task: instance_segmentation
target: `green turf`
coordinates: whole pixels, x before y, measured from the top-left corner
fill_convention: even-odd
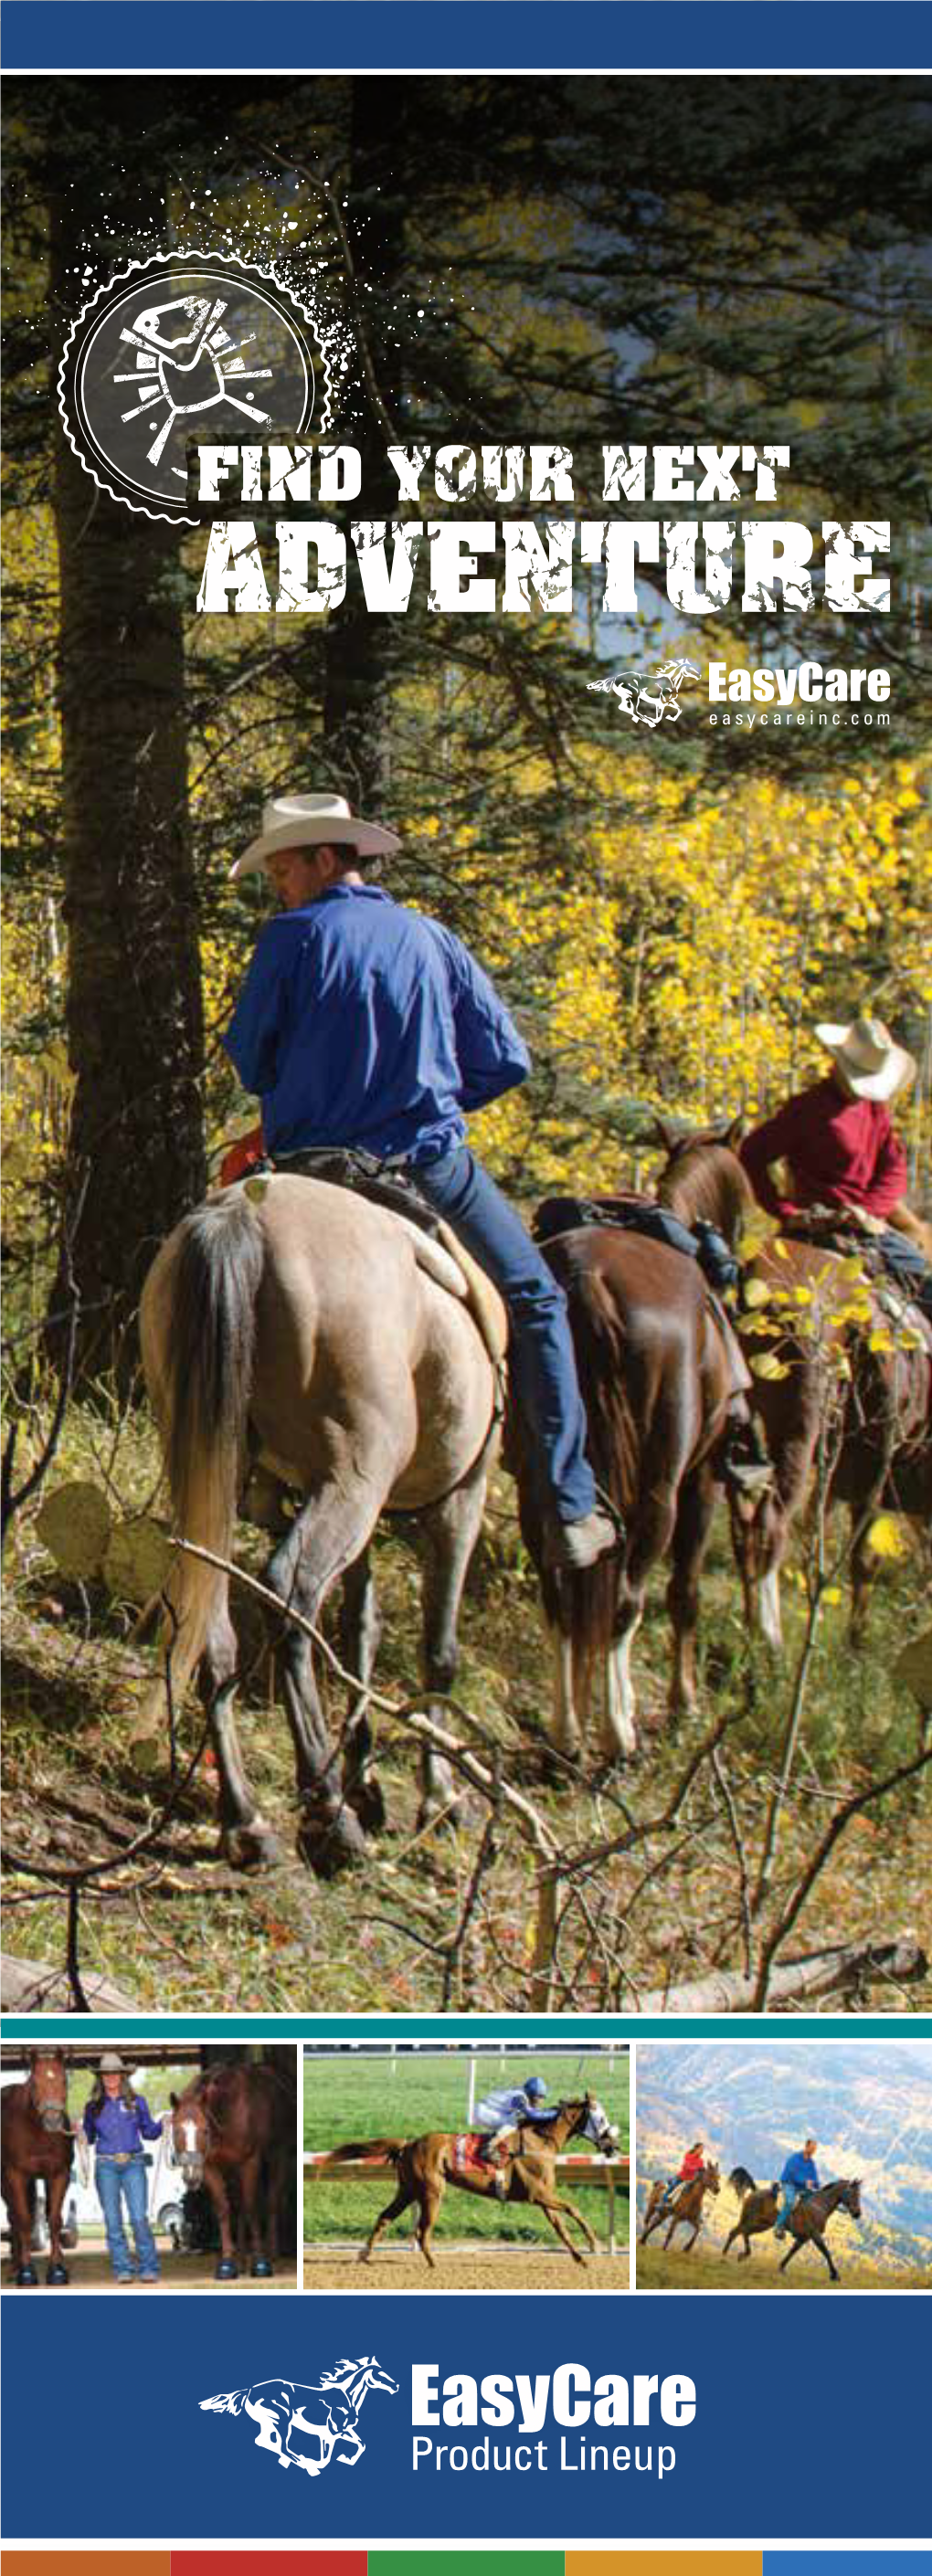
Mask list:
[[[433,2129],[461,2130],[467,2126],[469,2055],[452,2049],[441,2056],[396,2054],[394,2060],[343,2054],[338,2059],[304,2056],[304,2145],[318,2151],[379,2135],[411,2138]],[[573,2055],[535,2059],[534,2052],[483,2055],[477,2062],[476,2101],[488,2092],[521,2083],[532,2071],[544,2074],[551,2103],[594,2090],[619,2130],[619,2150],[628,2152],[628,2056],[590,2050]],[[340,2240],[360,2242],[393,2195],[393,2174],[384,2171],[372,2180],[304,2181],[305,2239],[312,2244]],[[451,2187],[445,2197],[435,2231],[440,2238],[520,2244],[554,2242],[548,2221],[534,2210],[488,2202]],[[586,2188],[579,2198],[598,2239],[605,2241],[607,2195]],[[616,2231],[621,2242],[627,2238],[627,2199],[616,2195]],[[414,2213],[406,2213],[388,2233],[400,2239],[410,2231]]]

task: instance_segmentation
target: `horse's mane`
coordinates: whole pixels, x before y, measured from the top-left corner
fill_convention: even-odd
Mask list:
[[[679,1139],[668,1151],[668,1159],[656,1184],[656,1200],[688,1225],[701,1219],[717,1227],[729,1243],[733,1243],[742,1219],[755,1204],[753,1188],[735,1149],[736,1128],[730,1127],[726,1131],[706,1130]]]

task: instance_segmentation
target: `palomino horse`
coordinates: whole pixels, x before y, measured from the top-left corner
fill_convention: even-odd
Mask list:
[[[539,1572],[544,1610],[555,1656],[554,1742],[571,1759],[581,1752],[580,1714],[586,1709],[594,1668],[604,1667],[603,1746],[610,1761],[632,1756],[637,1751],[636,1708],[630,1656],[651,1572],[669,1553],[673,1567],[666,1597],[674,1639],[670,1711],[691,1711],[695,1706],[695,1649],[700,1575],[714,1512],[717,1464],[734,1388],[733,1371],[703,1275],[690,1257],[642,1235],[587,1226],[541,1242],[547,1261],[565,1290],[596,1478],[624,1519],[624,1552],[604,1558],[586,1573],[559,1576],[547,1567],[539,1505],[519,1450],[518,1477],[522,1531]]]
[[[506,2151],[500,2167],[481,2160],[478,2140],[449,2133],[428,2133],[413,2140],[379,2139],[341,2146],[319,2162],[317,2171],[324,2174],[332,2165],[358,2158],[382,2158],[397,2166],[398,2186],[395,2196],[375,2222],[359,2260],[368,2262],[384,2229],[416,2201],[420,2210],[415,2240],[430,2267],[435,2268],[431,2249],[433,2232],[447,2184],[479,2196],[539,2207],[576,2263],[585,2262],[563,2222],[563,2213],[574,2217],[592,2253],[597,2250],[596,2238],[575,2202],[557,2191],[555,2161],[570,2137],[588,2137],[601,2153],[614,2153],[618,2136],[598,2098],[588,2093],[582,2099],[561,2104],[546,2130],[519,2125],[518,2147],[513,2153]]]
[[[220,2229],[221,2251],[214,2277],[227,2281],[240,2276],[233,2243],[233,2193],[238,2197],[238,2250],[256,2278],[271,2277],[271,2255],[279,2250],[279,2215],[294,2151],[295,2131],[293,2102],[273,2069],[239,2062],[217,2064],[198,2076],[181,2097],[172,2092],[172,2149],[187,2188],[207,2188]]]
[[[739,1497],[732,1501],[732,1526],[749,1624],[759,1623],[773,1648],[781,1645],[779,1574],[794,1521],[802,1509],[812,1474],[825,1409],[832,1350],[850,1359],[851,1376],[828,1500],[848,1504],[856,1537],[852,1555],[852,1634],[861,1635],[875,1560],[867,1543],[870,1520],[882,1506],[917,1516],[927,1525],[932,1506],[932,1353],[905,1346],[874,1296],[872,1325],[864,1330],[826,1318],[823,1348],[781,1324],[780,1355],[789,1372],[779,1379],[755,1377],[753,1401],[763,1423],[774,1468],[773,1482],[754,1505]],[[657,1185],[657,1198],[687,1225],[705,1217],[734,1245],[757,1202],[735,1148],[741,1133],[740,1119],[721,1133],[711,1131],[678,1140],[661,1128],[668,1159]],[[844,1255],[795,1236],[784,1236],[784,1258],[767,1246],[754,1258],[750,1275],[770,1290],[808,1294],[810,1313],[829,1297],[835,1302]],[[872,1351],[869,1345],[876,1326],[891,1348]],[[867,1244],[856,1236],[850,1249],[864,1253]],[[749,1337],[748,1354],[765,1346]]]
[[[378,1518],[385,1509],[420,1514],[427,1547],[424,1666],[427,1691],[449,1692],[456,1670],[456,1620],[465,1576],[481,1525],[488,1477],[498,1446],[495,1370],[471,1315],[418,1261],[411,1231],[396,1215],[322,1181],[281,1174],[228,1189],[183,1220],[161,1248],[142,1293],[141,1328],[144,1367],[166,1457],[180,1536],[228,1560],[250,1445],[272,1461],[306,1500],[269,1562],[267,1581],[280,1600],[315,1624],[331,1587],[349,1576],[343,1652],[361,1681],[348,1717],[342,1774],[318,1694],[309,1638],[289,1621],[283,1649],[283,1686],[302,1809],[299,1849],[323,1874],[361,1855],[378,1809],[364,1704],[378,1631],[367,1551]],[[229,1860],[241,1865],[276,1857],[276,1846],[245,1773],[232,1714],[237,1653],[225,1572],[182,1554],[169,1586],[168,1665],[176,1706],[198,1664],[220,1780],[222,1839]],[[427,1809],[446,1793],[441,1768],[428,1754],[422,1783]],[[161,1682],[144,1711],[143,1732],[157,1727],[165,1698]]]
[[[69,2275],[62,2259],[62,2214],[73,2158],[72,2135],[67,2106],[67,2066],[61,2049],[30,2051],[30,2074],[23,2083],[3,2089],[0,2095],[0,2187],[9,2215],[13,2279],[17,2286],[36,2286],[38,2277],[31,2258],[32,2232],[36,2181],[44,2180],[51,2245],[45,2281],[52,2286],[67,2284]]]
[[[642,2245],[669,2214],[669,2223],[664,2241],[664,2250],[669,2247],[673,2233],[680,2224],[691,2225],[692,2231],[688,2242],[683,2249],[684,2253],[691,2250],[703,2223],[703,2203],[706,2193],[718,2195],[720,2188],[720,2171],[718,2165],[710,2162],[681,2188],[672,2209],[667,2197],[667,2186],[661,2181],[654,2182],[648,2201],[641,2238]]]
[[[795,2199],[787,2225],[794,2241],[778,2267],[783,2272],[805,2244],[814,2244],[826,2262],[833,2283],[840,2279],[824,2236],[828,2220],[837,2209],[844,2208],[856,2219],[861,2216],[860,2179],[835,2180]],[[745,2240],[739,2260],[750,2259],[750,2236],[774,2228],[780,2203],[780,2185],[758,2188],[747,2170],[740,2165],[731,2172],[728,2182],[742,2201],[740,2218],[729,2234],[722,2253],[726,2256],[737,2235]]]

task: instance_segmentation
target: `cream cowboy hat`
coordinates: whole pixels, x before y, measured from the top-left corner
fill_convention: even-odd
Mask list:
[[[848,1025],[818,1024],[815,1030],[816,1038],[832,1055],[849,1088],[857,1097],[879,1101],[889,1100],[916,1075],[916,1062],[907,1050],[896,1043],[883,1022],[866,1013]]]
[[[393,853],[401,847],[398,836],[385,827],[354,816],[346,799],[319,793],[276,797],[264,806],[261,833],[235,863],[230,873],[233,879],[264,868],[268,860],[282,850],[330,844],[350,844],[362,858]]]
[[[104,2053],[99,2062],[99,2072],[103,2074],[109,2072],[126,2072],[125,2062],[119,2054],[113,2051]]]

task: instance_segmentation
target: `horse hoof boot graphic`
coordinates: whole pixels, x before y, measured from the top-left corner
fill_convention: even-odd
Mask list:
[[[20,2266],[16,2276],[16,2286],[38,2286],[38,2274],[31,2262]]]
[[[237,2279],[239,2275],[238,2265],[232,2257],[223,2257],[217,2264],[214,2277],[218,2281],[228,2281]]]
[[[67,2285],[70,2277],[67,2269],[63,2263],[57,2262],[49,2265],[46,2274],[46,2285],[51,2286]]]
[[[264,2279],[273,2277],[273,2265],[267,2258],[258,2257],[251,2263],[251,2277]]]

